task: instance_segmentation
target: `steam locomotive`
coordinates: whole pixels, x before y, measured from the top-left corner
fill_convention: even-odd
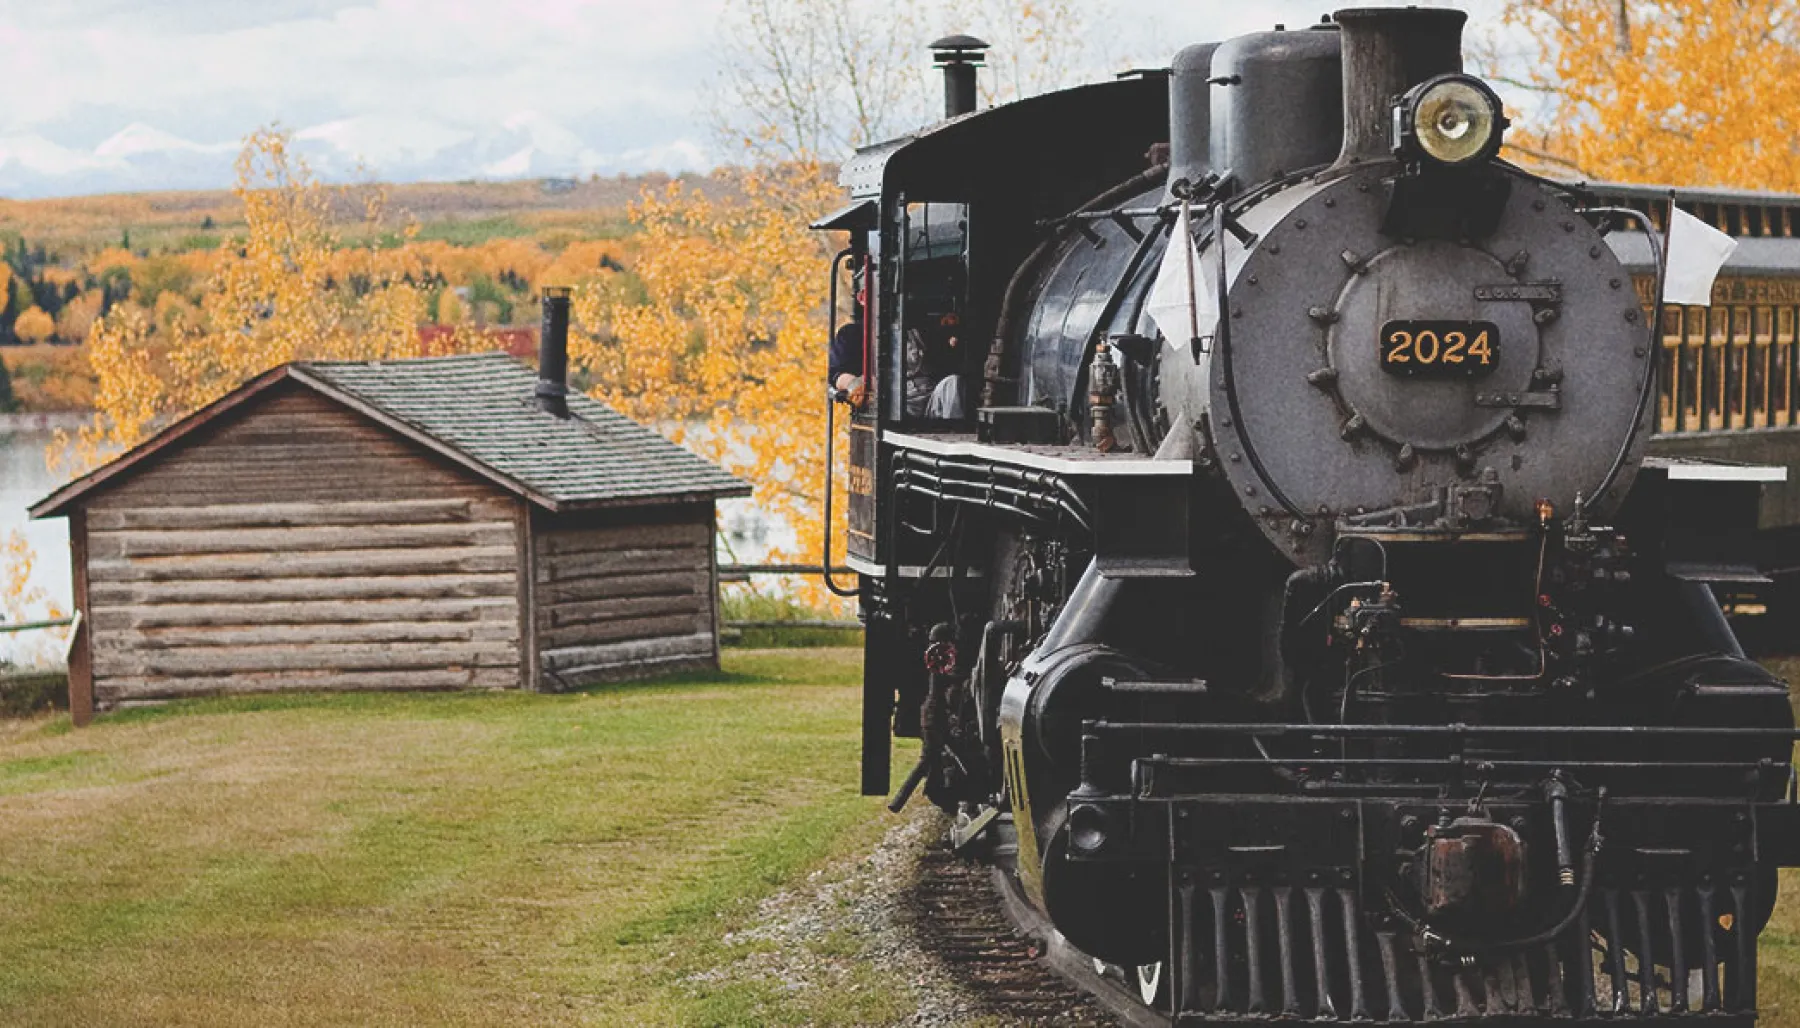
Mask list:
[[[1774,908],[1777,868],[1800,863],[1788,686],[1744,655],[1714,596],[1717,583],[1752,573],[1741,546],[1769,469],[1648,456],[1662,311],[1645,309],[1618,254],[1660,244],[1655,219],[1500,160],[1506,116],[1492,88],[1461,70],[1461,11],[1345,9],[1306,29],[1258,33],[1181,50],[1170,67],[975,111],[979,39],[940,39],[947,119],[914,135],[860,151],[842,171],[854,202],[814,227],[849,233],[831,279],[856,295],[844,338],[860,346],[865,397],[848,410],[848,563],[866,629],[862,788],[888,790],[893,736],[920,738],[922,756],[891,805],[917,790],[954,816],[953,844],[1000,866],[1014,905],[1064,947],[1136,982],[1146,1008],[1169,1022],[1232,1025],[1298,1018],[1393,1024],[1432,1021],[1750,1025],[1755,1020],[1757,936]]]

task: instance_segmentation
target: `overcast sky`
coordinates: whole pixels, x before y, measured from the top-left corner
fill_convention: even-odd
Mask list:
[[[256,127],[277,122],[297,132],[328,174],[347,174],[358,158],[379,177],[399,180],[704,169],[717,160],[706,114],[706,91],[717,82],[719,0],[0,0],[0,61],[14,87],[0,110],[0,195],[19,197],[113,190],[227,186],[238,141]],[[1184,43],[1285,24],[1307,25],[1334,5],[1290,0],[1114,0],[1120,46],[1139,62],[1162,62]],[[1475,0],[1477,14],[1495,0]]]

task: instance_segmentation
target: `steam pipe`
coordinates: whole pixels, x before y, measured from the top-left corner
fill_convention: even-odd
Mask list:
[[[1017,380],[1006,375],[1007,342],[1014,330],[1019,300],[1040,264],[1065,237],[1060,229],[1047,233],[1016,268],[1003,291],[994,333],[984,371],[984,389],[981,406],[992,406],[1005,400],[1000,394],[1002,385]],[[1171,167],[1165,163],[1158,163],[1123,183],[1109,188],[1082,205],[1067,217],[1072,219],[1107,208],[1163,183]]]
[[[1597,215],[1617,216],[1637,221],[1652,250],[1656,271],[1653,312],[1648,327],[1646,351],[1648,359],[1633,420],[1634,430],[1626,437],[1600,485],[1591,495],[1600,503],[1608,502],[1608,495],[1629,457],[1632,444],[1637,438],[1637,426],[1642,425],[1646,412],[1656,392],[1657,364],[1656,355],[1660,352],[1664,313],[1663,294],[1667,270],[1667,226],[1672,224],[1674,211],[1674,193],[1670,190],[1670,211],[1663,236],[1659,237],[1647,215],[1630,207],[1593,207],[1581,209],[1580,213],[1590,217]],[[1729,632],[1726,637],[1736,640]]]
[[[1555,848],[1560,884],[1566,887],[1575,885],[1576,879],[1567,822],[1566,807],[1568,788],[1560,778],[1553,777],[1545,786],[1545,793],[1551,804]]]
[[[1049,653],[1070,646],[1102,640],[1107,615],[1117,602],[1124,588],[1125,580],[1104,577],[1098,570],[1097,563],[1090,561],[1061,612],[1037,649],[1041,653]]]

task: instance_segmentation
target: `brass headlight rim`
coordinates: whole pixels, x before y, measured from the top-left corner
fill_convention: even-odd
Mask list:
[[[1509,121],[1504,115],[1504,106],[1496,92],[1483,79],[1463,73],[1456,72],[1438,75],[1416,85],[1396,105],[1396,151],[1403,156],[1420,159],[1438,167],[1457,168],[1470,166],[1493,158],[1500,150]],[[1453,85],[1469,89],[1483,102],[1490,116],[1488,136],[1479,147],[1461,159],[1449,159],[1429,151],[1422,138],[1420,114],[1425,102],[1435,91]]]

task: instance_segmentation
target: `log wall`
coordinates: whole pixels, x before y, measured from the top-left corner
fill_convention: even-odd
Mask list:
[[[692,668],[718,667],[713,504],[706,503],[656,508],[629,508],[599,516],[535,516],[531,531],[535,587],[531,602],[536,629],[540,688],[557,689]]]
[[[297,387],[271,395],[117,483],[95,492],[85,506],[87,592],[95,702],[104,707],[130,701],[216,693],[303,689],[517,687],[519,683],[521,501],[318,395]]]

